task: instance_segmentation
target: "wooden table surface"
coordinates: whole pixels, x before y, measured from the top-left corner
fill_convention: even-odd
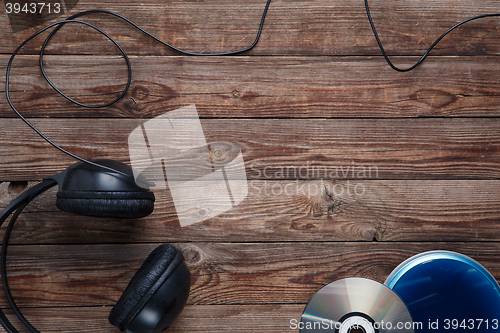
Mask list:
[[[120,20],[97,13],[85,18],[113,36],[129,55],[132,66],[132,85],[124,98],[112,106],[97,110],[78,107],[55,93],[40,75],[37,56],[43,37],[28,43],[14,63],[10,88],[15,106],[50,138],[70,151],[86,158],[111,158],[128,163],[127,136],[137,125],[163,113],[195,103],[208,141],[227,141],[237,144],[243,152],[249,185],[249,195],[235,209],[194,225],[181,229],[169,191],[156,191],[155,213],[143,219],[125,220],[88,218],[61,212],[55,207],[55,190],[35,200],[21,216],[13,233],[7,264],[13,295],[35,326],[45,332],[119,332],[107,322],[108,312],[148,253],[160,243],[171,242],[182,250],[192,274],[192,288],[186,308],[169,332],[291,332],[290,319],[299,319],[310,297],[325,284],[340,278],[359,276],[382,282],[399,263],[417,253],[439,249],[457,251],[475,258],[500,280],[500,84],[500,19],[488,18],[468,23],[447,36],[416,71],[396,73],[384,62],[369,25],[362,0],[272,0],[259,44],[252,51],[238,56],[206,57],[185,56],[167,49]],[[174,46],[199,53],[239,49],[252,43],[266,1],[258,0],[152,1],[137,2],[80,0],[69,13],[45,21],[44,25],[83,10],[98,9],[116,11]],[[98,34],[80,26],[65,26],[49,46],[45,60],[49,76],[60,88],[80,101],[96,104],[113,99],[125,84],[126,66],[116,48]],[[389,54],[398,66],[409,67],[442,32],[467,17],[500,11],[497,0],[371,1],[373,18]],[[52,148],[17,118],[2,96],[0,106],[0,209],[41,178],[61,171],[75,161]],[[4,72],[10,55],[23,40],[44,24],[14,32],[5,11],[0,17],[0,66]],[[5,92],[5,78],[0,79],[0,91]],[[0,307],[8,306],[2,293]]]

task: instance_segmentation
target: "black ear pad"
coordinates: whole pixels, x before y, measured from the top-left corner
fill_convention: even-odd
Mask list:
[[[168,327],[182,310],[187,300],[190,286],[190,274],[181,252],[171,245],[165,244],[158,247],[151,253],[132,279],[117,303],[110,312],[109,319],[110,323],[119,327],[121,331],[150,333],[159,332]]]
[[[87,216],[121,218],[138,218],[146,216],[153,211],[155,198],[153,193],[149,190],[147,182],[143,181],[139,175],[135,180],[131,167],[123,163],[106,159],[93,160],[100,165],[112,168],[115,172],[93,165],[82,162],[74,164],[61,173],[48,178],[56,180],[59,185],[56,204],[60,210]]]
[[[63,211],[82,215],[95,217],[126,218],[139,218],[149,215],[154,209],[154,204],[155,198],[153,192],[121,192],[77,191],[59,191],[57,194],[56,206]]]

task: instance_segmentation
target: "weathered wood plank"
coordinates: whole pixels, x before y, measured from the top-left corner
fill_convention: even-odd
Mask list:
[[[499,116],[500,92],[497,83],[500,79],[497,69],[500,65],[500,57],[455,57],[433,58],[417,70],[409,73],[396,73],[387,66],[381,58],[332,57],[180,57],[149,57],[131,58],[133,83],[125,98],[109,108],[96,110],[79,107],[67,101],[52,90],[40,75],[36,56],[23,56],[14,62],[10,88],[13,102],[23,115],[31,117],[95,117],[150,118],[181,106],[196,104],[201,117],[329,118],[336,117],[488,117]],[[125,86],[127,70],[123,60],[117,57],[54,56],[47,58],[47,73],[56,85],[78,101],[94,105],[112,101]],[[0,99],[0,117],[16,116],[4,100]],[[1,55],[0,64],[6,63],[8,58]],[[408,65],[417,58],[404,61]],[[0,90],[5,90],[2,79]]]
[[[104,332],[108,333],[113,332],[118,333],[120,331],[110,324],[107,319],[111,307],[80,307],[76,308],[72,307],[68,308],[62,307],[56,308],[22,308],[21,310],[25,316],[34,326],[37,330],[48,332],[54,332],[54,327],[57,327],[57,331],[62,332]],[[6,316],[20,333],[29,333],[30,331],[21,324],[11,309],[4,309]],[[0,332],[4,333],[5,331],[0,325]]]
[[[498,279],[500,275],[500,266],[497,259],[500,254],[500,243],[343,243],[293,242],[289,243],[199,243],[177,244],[183,250],[192,274],[192,287],[188,303],[197,305],[262,304],[305,304],[316,291],[326,284],[336,279],[355,276],[370,278],[382,283],[397,265],[409,257],[423,251],[439,249],[456,251],[472,257],[481,263]],[[12,292],[18,304],[25,307],[92,306],[113,305],[138,267],[155,245],[122,245],[21,246],[11,247],[8,267]],[[2,307],[6,303],[2,298]]]
[[[500,163],[498,153],[500,145],[499,129],[500,119],[273,119],[269,120],[237,119],[201,119],[207,142],[226,141],[233,143],[241,148],[246,167],[248,179],[457,179],[492,179],[500,177]],[[128,163],[128,135],[145,120],[107,119],[98,121],[90,119],[34,119],[33,123],[52,140],[69,151],[85,158],[110,158]],[[19,119],[5,119],[0,125],[0,180],[8,181],[21,180],[39,180],[44,177],[61,171],[75,162],[51,146],[40,138]]]
[[[500,199],[499,195],[500,183],[496,180],[458,181],[368,181],[364,180],[342,181],[283,181],[251,180],[249,184],[249,194],[238,206],[218,216],[181,229],[170,193],[166,191],[156,191],[155,213],[145,218],[134,220],[103,219],[84,217],[58,211],[55,205],[55,189],[35,200],[19,218],[18,224],[14,229],[11,242],[15,244],[55,244],[118,243],[196,241],[236,241],[451,241],[500,241]],[[8,193],[7,184],[0,184],[4,192],[0,196],[0,207],[4,207],[16,196],[20,189]]]
[[[180,48],[200,52],[218,52],[242,48],[253,43],[266,0],[238,2],[232,0],[210,1],[172,1],[160,6],[157,1],[151,0],[127,4],[116,0],[99,3],[87,0],[80,1],[70,14],[89,9],[101,9],[115,11],[129,18],[158,37]],[[265,24],[261,40],[251,54],[272,55],[367,55],[380,54],[368,22],[363,2],[354,0],[342,1],[315,0],[311,1],[287,1],[273,0]],[[476,15],[499,12],[496,0],[419,1],[415,0],[402,2],[384,1],[371,1],[370,6],[382,40],[391,54],[403,54],[420,55],[442,33],[463,19]],[[451,55],[500,54],[500,47],[497,19],[483,19],[462,27],[440,43],[433,53]],[[143,35],[122,21],[101,15],[94,15],[86,20],[96,24],[118,40],[127,52],[138,55],[173,55],[173,52]],[[66,27],[54,40],[54,52],[91,53],[114,52],[110,42],[88,29],[79,26]],[[13,34],[6,14],[0,18],[0,26],[4,27],[0,47],[0,53],[9,53],[28,36],[33,32],[32,28]],[[27,45],[27,52],[36,53],[41,45],[41,40]],[[52,21],[68,17],[68,13]]]
[[[290,319],[300,320],[304,305],[275,304],[271,305],[246,305],[187,305],[178,319],[169,329],[168,333],[182,333],[193,332],[214,333],[225,332],[229,333],[238,330],[246,332],[261,332],[263,328],[267,332],[277,333],[298,331],[290,329]],[[98,332],[107,333],[120,331],[109,323],[107,317],[112,307],[73,307],[69,308],[59,307],[55,309],[45,308],[27,308],[22,311],[36,328],[44,332],[51,332],[56,325],[59,332]],[[16,319],[14,315],[10,314],[10,310],[6,310],[7,316],[13,323]],[[21,333],[30,332],[22,327],[17,327]],[[1,326],[0,332],[4,332]]]

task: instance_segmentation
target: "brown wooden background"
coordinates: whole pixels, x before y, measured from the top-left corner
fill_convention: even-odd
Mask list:
[[[148,253],[159,243],[171,242],[183,250],[192,273],[192,291],[186,308],[170,332],[291,332],[290,319],[299,319],[308,299],[322,286],[338,278],[361,276],[382,282],[401,261],[423,251],[438,249],[459,251],[481,262],[498,280],[500,276],[500,131],[500,19],[485,19],[465,25],[444,39],[420,68],[408,73],[396,73],[384,62],[377,47],[361,0],[273,0],[258,47],[244,55],[229,57],[186,57],[166,49],[119,20],[98,14],[87,18],[116,38],[130,56],[133,69],[133,84],[124,99],[106,109],[92,110],[74,106],[53,92],[39,74],[37,53],[43,38],[34,39],[14,62],[11,91],[14,103],[43,133],[68,150],[86,158],[112,158],[127,162],[127,137],[130,131],[146,120],[182,106],[196,104],[208,141],[230,141],[242,148],[250,184],[250,194],[237,208],[202,223],[180,229],[169,192],[158,192],[155,212],[147,218],[127,221],[79,217],[56,210],[54,190],[36,200],[20,218],[13,234],[8,264],[13,294],[37,328],[49,332],[119,332],[106,321],[110,309]],[[117,11],[161,38],[187,50],[216,52],[244,47],[253,41],[265,0],[152,1],[134,2],[81,0],[71,13],[95,8]],[[371,1],[371,9],[382,40],[397,66],[410,66],[441,33],[459,21],[473,15],[500,12],[498,1],[463,0],[387,1]],[[123,86],[127,68],[114,47],[99,35],[79,26],[68,26],[55,38],[46,58],[47,71],[53,81],[81,102],[96,103],[111,100]],[[4,207],[25,188],[75,162],[52,148],[15,117],[2,96],[0,102],[0,208]],[[5,11],[0,16],[0,66],[4,72],[11,51],[36,29],[12,33]],[[307,174],[298,180],[275,173],[286,166]],[[314,173],[322,168],[357,171],[337,177]],[[356,173],[364,168],[378,171],[367,176]],[[4,79],[0,79],[0,91],[5,92]],[[7,302],[0,296],[0,305],[5,308]],[[279,192],[287,187],[292,194]],[[333,194],[342,187],[344,194]]]

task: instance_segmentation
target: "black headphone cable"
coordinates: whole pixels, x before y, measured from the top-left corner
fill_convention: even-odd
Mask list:
[[[265,7],[263,11],[256,36],[253,42],[250,46],[240,49],[232,51],[212,53],[201,53],[184,50],[176,47],[164,41],[145,30],[129,19],[119,14],[110,11],[102,10],[91,10],[78,13],[71,16],[66,20],[55,22],[33,34],[24,41],[13,53],[7,65],[6,82],[6,97],[9,104],[16,114],[21,119],[41,137],[55,148],[72,157],[83,162],[114,172],[124,175],[129,176],[118,170],[89,161],[69,152],[53,142],[42,133],[25,118],[19,112],[14,106],[10,98],[9,89],[9,84],[10,70],[14,59],[17,54],[25,44],[41,33],[53,27],[55,27],[44,41],[40,51],[39,64],[43,77],[52,88],[62,96],[73,103],[83,107],[92,108],[101,108],[109,106],[115,103],[123,97],[127,92],[131,83],[131,67],[129,59],[126,53],[114,39],[102,30],[95,26],[84,21],[76,20],[76,18],[94,13],[110,15],[114,16],[124,21],[151,38],[165,46],[179,53],[190,56],[225,56],[234,55],[246,52],[254,48],[257,44],[261,36],[265,20],[271,1],[267,0]],[[120,51],[126,62],[128,73],[127,82],[125,87],[118,97],[110,102],[99,105],[90,105],[79,102],[69,97],[53,84],[46,73],[43,63],[43,57],[47,46],[49,42],[62,26],[68,23],[74,23],[83,24],[94,29],[103,35],[113,43]],[[480,15],[464,20],[450,28],[434,41],[424,54],[415,64],[408,68],[403,69],[394,65],[389,58],[383,46],[376,29],[369,9],[368,0],[364,0],[365,7],[367,15],[371,28],[380,50],[387,64],[393,69],[400,72],[405,72],[413,70],[423,62],[430,52],[445,36],[458,27],[468,22],[482,18],[500,16],[500,13]]]
[[[253,49],[257,44],[261,36],[266,16],[271,0],[267,0],[255,39],[251,45],[247,47],[233,51],[213,53],[200,53],[183,50],[172,45],[160,39],[139,26],[132,21],[125,17],[116,13],[104,10],[91,10],[78,13],[62,21],[55,22],[39,30],[29,37],[18,46],[12,54],[9,60],[6,71],[6,81],[5,85],[7,102],[20,119],[21,119],[42,138],[58,150],[82,162],[120,174],[129,177],[130,175],[109,167],[101,165],[80,157],[64,149],[49,139],[25,118],[21,114],[14,106],[10,97],[9,88],[9,81],[12,64],[15,57],[22,48],[30,41],[37,36],[50,28],[55,27],[50,33],[41,47],[39,58],[39,64],[43,77],[52,88],[62,96],[71,102],[80,106],[90,108],[101,108],[109,106],[115,103],[123,97],[127,92],[130,86],[132,78],[132,71],[130,61],[126,53],[114,39],[101,29],[91,24],[84,21],[76,20],[76,18],[87,15],[97,13],[111,15],[123,20],[151,38],[169,48],[184,55],[193,56],[226,56],[239,54]],[[122,91],[119,96],[110,102],[99,105],[90,105],[79,102],[71,98],[55,86],[51,81],[47,75],[43,63],[43,57],[47,46],[49,42],[54,35],[64,24],[73,23],[82,24],[92,28],[103,35],[115,45],[120,51],[126,62],[128,73],[126,86]]]
[[[394,70],[400,72],[407,72],[412,70],[419,66],[425,59],[429,54],[434,47],[447,35],[452,31],[462,25],[471,21],[483,18],[492,17],[496,17],[500,16],[500,13],[490,14],[481,15],[472,17],[464,20],[456,24],[443,33],[441,36],[436,39],[421,57],[415,64],[407,68],[400,68],[394,65],[389,58],[381,42],[376,29],[369,9],[368,0],[364,0],[367,16],[373,33],[379,48],[385,60],[390,67]]]

